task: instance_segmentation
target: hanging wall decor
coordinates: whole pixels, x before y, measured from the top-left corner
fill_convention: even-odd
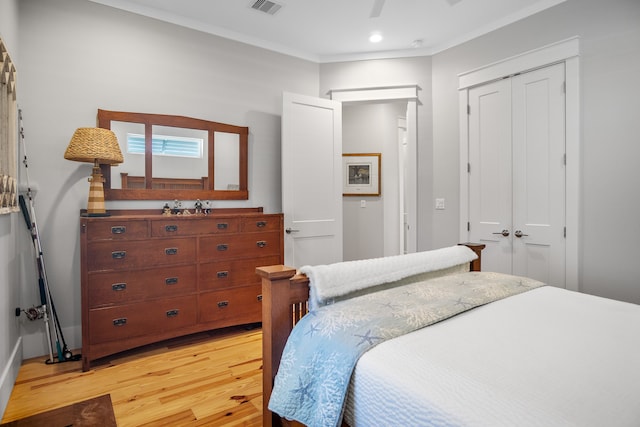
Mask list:
[[[18,161],[17,146],[17,113],[16,88],[16,70],[7,51],[6,47],[0,37],[0,215],[19,211],[18,198],[17,165]]]
[[[343,153],[343,196],[380,196],[381,192],[380,187],[381,153]]]

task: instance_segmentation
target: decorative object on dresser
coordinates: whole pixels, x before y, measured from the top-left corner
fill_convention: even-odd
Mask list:
[[[139,346],[191,333],[236,325],[259,323],[262,319],[262,300],[260,278],[254,274],[257,266],[283,263],[283,214],[264,214],[262,208],[211,209],[210,214],[164,215],[157,210],[115,210],[106,218],[80,217],[81,260],[83,371],[88,370],[93,360]]]
[[[109,216],[105,209],[103,184],[104,180],[101,170],[100,164],[107,164],[111,165],[123,162],[123,156],[119,146],[118,141],[114,133],[108,129],[96,128],[78,128],[75,132],[64,154],[64,158],[69,160],[92,163],[94,164],[93,168],[92,177],[88,180],[91,182],[88,199],[87,216]]]

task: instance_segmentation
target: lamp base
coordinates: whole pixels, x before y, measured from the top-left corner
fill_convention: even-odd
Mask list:
[[[92,176],[89,179],[90,185],[87,209],[87,216],[96,217],[109,216],[105,210],[105,206],[103,186],[104,179],[99,165],[97,161],[94,164]]]

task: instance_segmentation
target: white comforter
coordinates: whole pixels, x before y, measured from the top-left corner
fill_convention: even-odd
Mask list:
[[[344,419],[352,426],[545,426],[640,426],[640,306],[615,301],[550,287],[544,287],[486,305],[437,324],[378,345],[360,358],[352,377]]]

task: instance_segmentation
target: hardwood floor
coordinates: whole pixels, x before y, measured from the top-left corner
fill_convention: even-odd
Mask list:
[[[82,372],[80,361],[48,365],[44,363],[45,357],[25,360],[20,370],[2,421],[10,421],[108,393],[110,394],[118,426],[260,426],[262,422],[262,333],[260,328],[248,330],[244,326],[203,333],[167,341],[124,353],[96,362],[88,372]]]

